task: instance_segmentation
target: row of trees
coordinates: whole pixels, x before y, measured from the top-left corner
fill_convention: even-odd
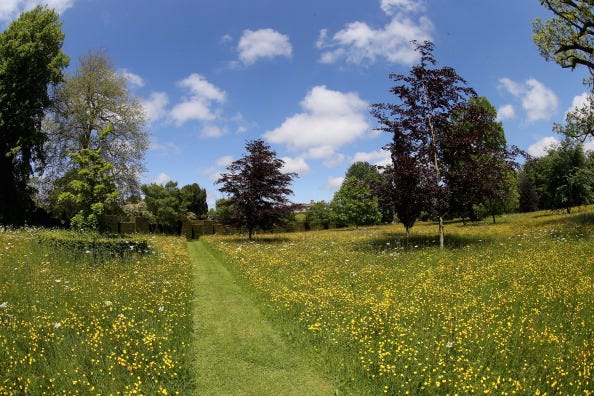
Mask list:
[[[121,212],[121,207],[129,198],[139,195],[144,156],[149,144],[143,109],[138,100],[130,94],[125,78],[117,72],[109,59],[101,52],[91,53],[81,58],[79,66],[73,74],[65,75],[63,71],[69,64],[69,59],[62,50],[64,38],[58,16],[53,10],[39,7],[20,15],[0,36],[0,224],[19,224],[39,218],[39,214],[70,221],[78,228],[97,228],[101,217],[106,214]]]
[[[102,53],[92,53],[82,58],[74,75],[62,75],[69,59],[61,50],[64,37],[56,13],[40,7],[22,15],[0,34],[0,191],[0,223],[18,223],[23,221],[40,205],[56,216],[68,218],[79,228],[97,228],[101,216],[123,210],[143,211],[165,229],[183,217],[201,217],[206,213],[206,192],[197,185],[178,187],[176,183],[142,186],[144,201],[137,198],[143,156],[149,144],[141,105],[129,93],[125,80]],[[427,42],[415,45],[421,60],[406,74],[390,74],[396,103],[377,103],[370,108],[381,130],[391,134],[393,140],[384,148],[391,152],[392,165],[380,170],[363,163],[353,165],[330,205],[329,219],[336,224],[369,224],[398,218],[408,231],[422,213],[439,220],[440,245],[443,246],[443,216],[457,216],[467,219],[479,217],[478,213],[494,215],[511,209],[516,196],[516,159],[521,151],[507,146],[502,128],[490,103],[480,96],[451,67],[438,67],[433,55],[433,43]],[[247,155],[229,166],[218,182],[227,198],[218,210],[227,223],[247,227],[250,239],[256,227],[269,228],[281,221],[295,208],[287,199],[295,174],[281,172],[283,164],[262,140],[247,143]],[[529,208],[536,195],[538,208],[566,208],[591,201],[591,155],[588,159],[578,143],[593,137],[594,101],[591,94],[584,106],[570,113],[566,124],[554,126],[569,139],[542,159],[529,160],[520,174],[520,204]],[[588,1],[541,0],[554,14],[553,20],[534,22],[534,39],[546,58],[555,60],[563,67],[586,66],[592,75],[593,12]]]

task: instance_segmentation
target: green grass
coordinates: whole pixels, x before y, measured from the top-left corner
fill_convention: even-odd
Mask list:
[[[80,253],[45,245],[39,242],[39,232],[35,230],[0,231],[0,395],[42,394],[189,394],[194,390],[189,351],[191,339],[191,275],[185,240],[180,238],[150,237],[149,242],[154,250],[151,254],[106,258],[99,262],[91,258],[81,258]]]
[[[205,240],[225,256],[233,271],[255,292],[263,312],[297,344],[317,351],[330,371],[342,394],[375,395],[383,393],[427,395],[444,394],[592,394],[594,366],[594,224],[591,206],[569,215],[547,212],[503,217],[495,224],[464,225],[454,222],[446,225],[446,250],[437,249],[437,226],[428,222],[415,225],[411,238],[407,241],[401,225],[342,231],[327,231],[260,237],[254,244],[235,237],[210,237]]]
[[[193,262],[195,298],[194,303],[194,346],[196,357],[196,377],[198,394],[203,395],[329,395],[334,392],[328,381],[318,374],[312,363],[305,354],[289,345],[284,338],[267,320],[253,302],[250,295],[234,278],[217,256],[202,241],[189,243],[190,256]]]

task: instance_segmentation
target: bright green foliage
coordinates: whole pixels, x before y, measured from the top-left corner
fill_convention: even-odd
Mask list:
[[[314,203],[310,205],[306,212],[306,221],[312,229],[326,229],[329,227],[331,220],[331,212],[328,204],[324,201],[320,201]]]
[[[337,226],[345,226],[351,224],[356,226],[378,224],[381,219],[381,215],[379,211],[378,198],[371,194],[371,190],[364,182],[354,177],[345,179],[340,189],[336,192],[330,205],[331,211],[331,218]]]
[[[589,68],[590,73],[594,73],[594,14],[592,0],[541,0],[541,4],[553,12],[554,18],[544,21],[539,18],[533,22],[533,39],[539,48],[541,54],[545,59],[557,62],[561,67],[575,69],[579,64]]]
[[[58,205],[67,205],[73,208],[76,214],[71,218],[71,226],[77,229],[90,230],[97,230],[100,224],[101,216],[114,209],[119,193],[116,189],[110,171],[113,165],[103,160],[101,153],[101,147],[94,149],[83,149],[78,152],[72,152],[70,156],[76,167],[77,171],[75,179],[68,184],[68,191],[61,194],[58,199]],[[100,135],[101,140],[112,131],[107,127]]]
[[[590,138],[594,138],[594,93],[590,93],[585,100],[584,104],[570,111],[566,115],[566,121],[565,125],[555,124],[553,128],[556,132],[563,134],[566,137],[583,143]]]
[[[173,231],[176,227],[178,221],[180,221],[180,214],[182,209],[181,205],[180,192],[176,182],[170,181],[163,186],[155,183],[148,185],[142,185],[141,189],[145,197],[144,199],[148,210],[153,214],[156,222],[160,227],[162,231]]]
[[[364,161],[357,161],[350,166],[345,175],[345,179],[353,177],[359,180],[369,187],[372,195],[376,196],[378,199],[379,210],[381,214],[381,223],[389,223],[393,222],[395,216],[393,198],[390,186],[390,179],[389,172],[380,173],[379,167],[368,162]]]
[[[45,113],[52,103],[49,93],[49,87],[57,84],[63,79],[62,70],[68,65],[69,59],[61,50],[64,38],[58,16],[54,11],[38,7],[31,11],[24,13],[8,27],[6,31],[0,33],[0,223],[20,223],[25,220],[26,212],[31,209],[33,189],[29,187],[29,179],[34,170],[32,165],[34,161],[44,159],[43,145],[46,137],[41,130],[41,123]]]
[[[176,231],[179,222],[185,219],[191,219],[202,218],[208,213],[208,206],[206,202],[206,190],[195,183],[178,188],[178,183],[174,181],[169,181],[165,185],[161,185],[153,183],[149,185],[142,185],[141,188],[145,198],[141,209],[148,211],[150,220],[155,222],[163,231],[170,232]]]
[[[586,157],[581,144],[576,144],[570,141],[564,141],[560,146],[549,150],[546,156],[533,160],[525,165],[524,171],[536,188],[539,196],[539,209],[564,209],[569,213],[572,207],[591,203],[594,199],[594,171],[591,157]]]

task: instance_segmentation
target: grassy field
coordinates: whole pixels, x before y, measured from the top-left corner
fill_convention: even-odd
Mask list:
[[[497,224],[464,225],[457,223],[446,224],[446,250],[437,249],[436,224],[418,223],[407,241],[400,225],[277,235],[261,235],[252,243],[239,236],[212,236],[189,245],[182,238],[148,237],[151,254],[129,254],[123,259],[96,260],[92,254],[51,248],[40,242],[38,230],[0,231],[0,395],[109,394],[218,394],[225,389],[253,395],[273,384],[292,393],[326,394],[379,395],[492,394],[544,395],[593,395],[594,347],[594,208],[575,209],[572,215],[546,212],[502,217]],[[215,284],[207,275],[221,278]]]
[[[48,247],[39,243],[39,230],[12,231],[0,230],[0,395],[113,394],[187,395],[193,392],[193,374],[191,370],[191,299],[192,293],[191,270],[184,238],[148,237],[154,252],[146,255],[132,254],[128,257],[99,262],[93,259],[90,251],[75,256],[72,252]]]
[[[330,395],[334,393],[330,382],[321,375],[322,369],[314,365],[312,359],[300,350],[289,344],[283,336],[262,314],[252,299],[252,295],[237,283],[232,275],[220,261],[216,253],[211,251],[203,241],[196,241],[188,245],[193,264],[195,292],[194,309],[194,346],[196,358],[196,384],[197,394],[202,396],[213,395],[302,396],[309,395]]]
[[[436,246],[437,225],[417,223],[408,242],[400,225],[383,227],[263,236],[253,244],[235,236],[205,238],[208,243],[225,255],[228,266],[258,297],[267,315],[297,344],[313,350],[330,370],[342,394],[375,395],[383,393],[397,395],[474,394],[529,395],[556,394],[587,395],[593,393],[594,353],[594,215],[591,206],[569,215],[546,212],[506,216],[496,224],[464,225],[456,223],[446,225],[446,250],[440,251]]]

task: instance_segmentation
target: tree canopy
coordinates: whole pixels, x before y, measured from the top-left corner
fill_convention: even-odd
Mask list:
[[[71,219],[71,226],[78,230],[90,230],[95,231],[100,228],[101,217],[105,214],[115,211],[116,203],[119,193],[115,188],[113,178],[110,174],[112,164],[103,160],[101,155],[102,147],[91,149],[83,149],[78,152],[72,152],[70,155],[75,166],[76,177],[69,182],[67,191],[61,193],[58,198],[58,204],[72,208],[75,214]],[[112,131],[111,127],[107,127],[98,135],[100,140],[107,138]]]
[[[234,225],[247,227],[248,233],[248,239],[252,239],[255,228],[269,229],[276,224],[281,222],[283,218],[292,208],[287,197],[294,192],[289,188],[297,173],[282,173],[284,161],[276,157],[276,153],[260,139],[246,142],[247,153],[241,158],[228,165],[224,174],[217,180],[217,184],[222,184],[220,191],[228,195],[227,204],[231,205],[235,211],[231,219]]]
[[[378,121],[380,125],[379,129],[391,133],[393,141],[385,147],[391,151],[394,168],[393,172],[395,191],[395,196],[402,201],[408,197],[405,209],[398,203],[396,207],[399,220],[422,210],[428,210],[439,218],[440,247],[443,246],[443,226],[442,216],[448,210],[449,196],[446,174],[445,144],[451,129],[451,115],[455,109],[465,105],[469,98],[475,95],[474,90],[450,67],[434,67],[437,63],[432,53],[434,47],[432,42],[427,41],[422,44],[415,43],[416,49],[420,56],[420,61],[412,67],[408,75],[390,73],[389,78],[397,84],[389,90],[398,98],[397,104],[381,103],[372,105],[372,114]],[[408,214],[403,215],[403,210]]]
[[[553,60],[564,68],[574,69],[579,65],[587,67],[592,75],[594,75],[594,12],[591,0],[541,0],[541,4],[553,13],[554,17],[544,21],[538,17],[533,23],[533,40],[539,48],[541,55],[547,60]]]
[[[379,223],[381,219],[381,215],[379,211],[378,198],[372,194],[371,188],[366,184],[364,180],[351,176],[344,181],[341,187],[335,194],[330,204],[331,214],[331,218],[335,224],[340,226],[353,225],[357,227],[361,225],[371,225]]]
[[[69,153],[87,149],[101,148],[101,158],[114,165],[110,171],[123,198],[139,194],[139,177],[144,168],[144,155],[149,146],[148,133],[144,130],[145,118],[142,106],[129,92],[125,78],[116,71],[110,59],[100,52],[92,52],[80,58],[79,66],[73,75],[69,76],[56,89],[56,101],[43,127],[49,138],[45,147],[48,157],[48,163],[44,175],[50,191],[55,180],[66,175],[73,165]],[[99,139],[100,133],[107,125],[111,125],[113,132],[103,140]]]
[[[46,138],[41,129],[42,120],[46,111],[52,104],[50,93],[53,87],[63,80],[62,70],[68,65],[69,59],[62,51],[64,36],[57,14],[53,11],[45,8],[38,7],[23,14],[9,25],[8,29],[0,34],[0,223],[21,223],[26,219],[27,213],[32,207],[33,190],[29,185],[29,180],[34,170],[33,162],[43,163],[45,158],[43,148]]]

